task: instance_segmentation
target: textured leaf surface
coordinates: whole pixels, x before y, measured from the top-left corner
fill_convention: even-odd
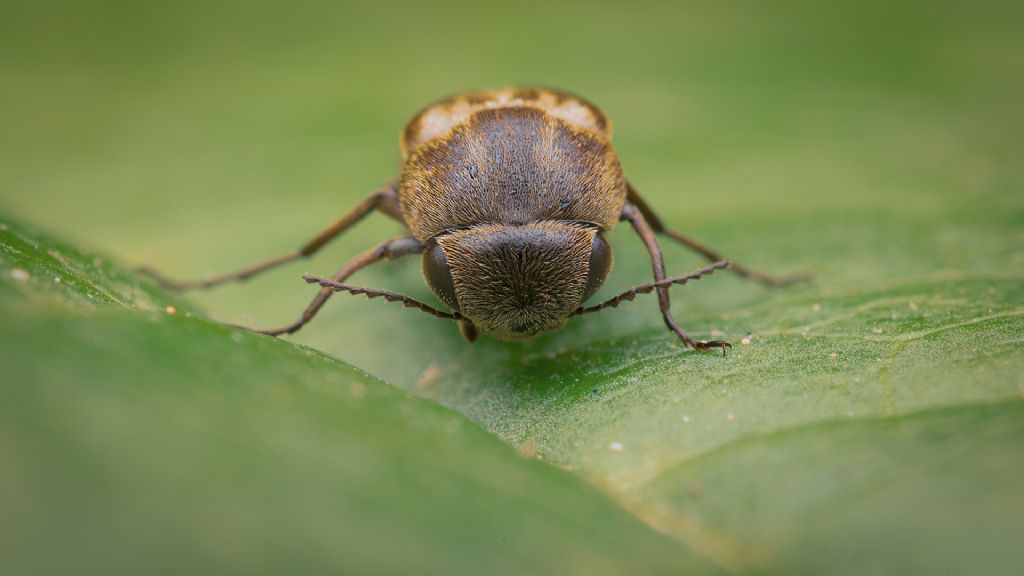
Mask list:
[[[608,573],[708,571],[676,543],[644,526],[595,490],[565,473],[521,457],[472,423],[428,401],[416,399],[352,367],[309,349],[217,325],[176,308],[171,298],[103,260],[2,222],[0,226],[0,342],[0,367],[0,571],[6,574],[217,573],[558,573]]]
[[[715,318],[694,314],[693,325],[716,326],[738,344],[727,357],[680,351],[650,314],[649,325],[608,339],[616,323],[594,332],[582,327],[526,348],[487,343],[472,355],[436,342],[417,361],[429,368],[415,378],[403,376],[393,360],[370,368],[465,413],[506,440],[603,486],[638,516],[730,569],[862,573],[866,563],[879,571],[900,570],[927,573],[955,566],[954,574],[979,569],[997,574],[1020,558],[1015,536],[1022,528],[1024,464],[1018,453],[1024,437],[1022,389],[1024,316],[1024,289],[1019,278],[982,275],[938,274],[932,279],[892,283],[872,289],[799,290],[803,295],[765,295],[772,303],[736,308]],[[402,347],[406,359],[416,353],[411,341]],[[747,331],[753,334],[747,346],[739,343]]]

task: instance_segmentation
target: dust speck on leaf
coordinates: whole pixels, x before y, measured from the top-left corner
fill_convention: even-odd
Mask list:
[[[442,377],[443,372],[440,366],[436,362],[431,362],[423,371],[418,378],[415,384],[417,389],[424,390],[428,389]]]
[[[534,458],[538,456],[537,452],[538,446],[534,441],[528,441],[519,446],[517,450],[519,454],[525,458]]]
[[[349,387],[349,392],[352,397],[356,399],[361,399],[365,397],[367,392],[366,386],[359,382],[353,382]]]

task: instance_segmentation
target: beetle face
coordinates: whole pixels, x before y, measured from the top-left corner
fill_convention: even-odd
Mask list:
[[[483,224],[441,235],[424,256],[424,277],[437,296],[483,331],[504,339],[524,339],[543,331],[560,327],[582,302],[599,288],[611,268],[611,249],[596,227],[564,222],[541,222],[523,225]]]

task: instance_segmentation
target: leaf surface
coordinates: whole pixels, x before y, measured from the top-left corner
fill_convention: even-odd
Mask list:
[[[5,221],[0,224],[0,367],[0,571],[11,574],[210,573],[531,573],[626,574],[639,568],[655,573],[712,572],[679,545],[638,522],[597,491],[565,473],[522,457],[469,421],[431,402],[414,398],[350,366],[306,348],[210,323],[170,296],[104,260]]]

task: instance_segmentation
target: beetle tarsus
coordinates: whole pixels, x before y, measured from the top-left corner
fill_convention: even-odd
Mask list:
[[[722,351],[722,355],[724,358],[727,349],[732,347],[730,343],[726,341],[716,340],[710,341],[698,341],[694,346],[695,349],[699,351],[709,351],[714,348],[720,348]]]
[[[134,273],[147,278],[155,282],[162,288],[176,292],[180,292],[188,289],[188,283],[176,281],[164,275],[152,268],[144,266],[140,266],[132,269]]]

